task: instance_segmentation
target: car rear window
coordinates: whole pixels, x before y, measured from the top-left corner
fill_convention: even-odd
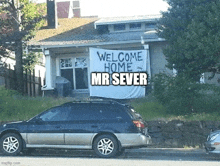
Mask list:
[[[137,119],[142,119],[141,115],[136,112],[133,108],[127,108],[127,112],[129,113],[132,118],[132,119],[136,120]]]

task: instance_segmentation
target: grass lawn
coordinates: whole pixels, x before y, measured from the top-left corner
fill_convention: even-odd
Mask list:
[[[148,98],[150,97],[146,98],[132,100],[131,103],[131,104],[135,109],[135,110],[141,114],[144,119],[148,121],[157,120],[162,120],[169,121],[174,120],[193,121],[220,121],[220,112],[217,110],[213,110],[213,112],[208,112],[208,113],[205,111],[198,113],[192,113],[184,115],[177,115],[166,113],[169,112],[165,109],[168,109],[154,99]]]
[[[6,90],[5,88],[1,87],[0,88],[0,121],[10,121],[27,120],[32,117],[41,112],[49,108],[69,101],[69,99],[67,98],[58,98],[60,99],[53,98],[43,97],[45,98],[39,97],[33,98],[25,96],[22,96],[15,91],[11,90]]]
[[[8,90],[0,86],[0,122],[11,121],[28,120],[28,119],[45,110],[51,107],[59,105],[63,103],[68,102],[74,100],[71,98],[58,98],[40,97],[32,98],[24,96],[19,95],[16,91]],[[153,120],[164,120],[168,121],[176,119],[187,121],[203,120],[218,121],[220,120],[220,113],[216,112],[210,113],[206,113],[204,112],[195,114],[183,115],[176,115],[168,114],[165,107],[158,102],[157,103],[153,97],[146,97],[146,98],[130,100],[129,103],[134,107],[136,111],[140,113],[144,119],[148,121]]]

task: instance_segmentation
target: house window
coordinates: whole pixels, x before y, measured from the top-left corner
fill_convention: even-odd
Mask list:
[[[73,76],[72,59],[70,58],[66,58],[64,59],[60,59],[60,63],[61,75],[63,77],[70,81],[72,89],[73,88],[74,88]]]
[[[114,27],[114,31],[121,31],[125,30],[125,24],[115,24]]]
[[[75,67],[78,68],[82,68],[87,67],[87,61],[86,60],[88,59],[84,58],[76,58],[75,61]]]
[[[133,23],[128,26],[130,26],[130,30],[137,30],[141,29],[141,23]]]
[[[81,90],[88,89],[88,58],[84,57],[77,57],[75,58],[66,58],[60,59],[60,62],[61,76],[65,78],[70,81],[71,85],[74,90]]]
[[[79,1],[73,1],[73,6],[74,8],[79,7],[80,7]]]
[[[155,29],[156,28],[156,24],[152,23],[146,23],[145,25],[145,29]]]
[[[66,58],[68,59],[60,59],[60,68],[62,69],[67,68],[71,68],[72,66],[72,62],[71,58]]]

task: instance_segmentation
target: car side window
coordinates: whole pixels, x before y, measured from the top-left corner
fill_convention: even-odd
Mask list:
[[[82,120],[98,120],[99,118],[99,112],[92,110],[92,109],[91,105],[87,104],[89,105],[84,105],[74,106],[72,107],[72,111],[69,117],[68,116],[69,121]]]
[[[69,114],[71,109],[68,107],[56,107],[52,108],[43,114],[39,117],[42,121],[50,122],[51,121],[67,121],[68,119]]]
[[[120,106],[115,105],[117,106],[115,106],[111,105],[107,107],[100,107],[100,110],[102,110],[102,119],[107,119],[112,120],[119,119],[117,120],[122,119],[128,119],[129,117],[124,110],[124,108]]]

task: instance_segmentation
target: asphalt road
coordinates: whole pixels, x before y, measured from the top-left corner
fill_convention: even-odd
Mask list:
[[[101,166],[105,165],[109,166],[113,165],[120,166],[133,166],[137,165],[142,166],[140,165],[146,166],[144,165],[155,166],[184,166],[220,166],[220,155],[207,155],[204,150],[198,149],[159,149],[143,148],[141,149],[130,149],[126,150],[124,154],[119,157],[111,159],[103,159],[96,157],[92,151],[79,151],[67,150],[69,151],[61,150],[34,150],[31,154],[12,157],[2,156],[0,153],[0,166],[80,166],[91,166],[89,165]]]

